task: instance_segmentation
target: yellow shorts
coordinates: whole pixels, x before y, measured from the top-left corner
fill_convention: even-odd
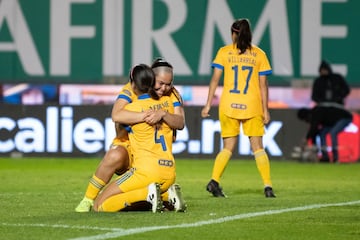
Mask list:
[[[219,117],[221,128],[221,136],[222,138],[238,136],[240,132],[240,126],[242,123],[242,128],[244,135],[249,136],[263,136],[265,133],[264,125],[262,116],[256,116],[252,118],[248,119],[237,119],[229,117],[224,114],[220,112],[219,113]]]
[[[160,184],[161,192],[161,193],[166,192],[171,185],[175,183],[175,170],[171,175],[170,173],[171,177],[162,177],[165,175],[169,175],[168,173],[163,175],[161,174],[159,175],[151,173],[147,173],[139,171],[133,168],[132,168],[122,175],[116,178],[115,181],[118,186],[121,190],[123,192],[128,192],[133,190],[140,189],[146,187],[150,184],[155,182]]]

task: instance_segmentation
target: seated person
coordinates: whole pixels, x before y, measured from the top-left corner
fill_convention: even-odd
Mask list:
[[[332,145],[332,162],[337,162],[338,158],[338,145],[337,136],[346,126],[352,122],[352,113],[343,108],[339,107],[316,106],[312,109],[302,108],[298,110],[298,118],[309,123],[310,124],[309,129],[306,135],[306,139],[314,144],[315,144],[315,139],[318,134],[320,136],[322,156],[320,160],[322,162],[330,162],[329,156],[327,152],[326,135],[330,133]]]

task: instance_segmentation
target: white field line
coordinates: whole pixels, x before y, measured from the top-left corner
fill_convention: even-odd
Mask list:
[[[168,229],[198,227],[206,225],[221,223],[242,219],[244,219],[261,216],[272,215],[290,212],[303,211],[322,208],[331,207],[343,206],[360,204],[360,200],[356,201],[324,204],[318,204],[303,206],[298,207],[264,211],[260,212],[248,213],[241,214],[214,219],[207,220],[191,223],[187,223],[175,225],[153,226],[128,229],[118,228],[93,227],[87,226],[56,225],[40,224],[19,224],[1,223],[0,225],[4,226],[21,227],[33,227],[56,228],[83,229],[110,231],[106,233],[97,235],[76,238],[68,239],[71,240],[102,240],[137,234],[147,232]]]
[[[100,227],[82,226],[65,225],[59,224],[50,225],[48,224],[40,224],[42,223],[36,224],[22,224],[14,223],[16,224],[10,223],[2,223],[0,224],[1,226],[18,227],[35,227],[52,228],[56,228],[75,229],[96,230],[109,231],[123,231],[127,229],[120,228],[116,228]]]
[[[284,213],[288,212],[303,211],[328,207],[349,205],[360,204],[360,200],[357,201],[347,202],[327,204],[317,204],[299,207],[290,208],[275,210],[271,210],[260,212],[248,213],[230,216],[225,217],[221,218],[208,220],[176,225],[158,226],[145,227],[129,229],[118,231],[110,232],[103,234],[91,236],[69,239],[70,240],[101,240],[114,238],[152,231],[167,229],[196,227],[213,224],[222,223],[230,221],[255,217],[259,216],[272,215]]]

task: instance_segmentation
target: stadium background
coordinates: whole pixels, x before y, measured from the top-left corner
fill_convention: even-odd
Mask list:
[[[142,62],[149,63],[156,57],[162,56],[175,66],[175,82],[184,97],[186,104],[186,129],[179,132],[178,140],[174,146],[175,155],[183,157],[204,158],[214,157],[220,146],[216,106],[212,110],[211,119],[201,119],[199,113],[207,94],[206,89],[211,73],[210,64],[218,48],[230,41],[230,25],[235,18],[246,17],[252,22],[253,42],[266,51],[273,68],[273,75],[269,78],[272,121],[267,128],[268,135],[263,140],[269,155],[274,158],[289,159],[293,147],[300,144],[306,130],[306,125],[296,119],[296,109],[304,106],[311,107],[310,88],[321,60],[325,59],[331,62],[333,69],[345,76],[353,91],[345,104],[354,114],[354,121],[341,135],[340,144],[345,148],[341,153],[342,161],[355,161],[359,158],[360,138],[359,128],[360,84],[357,56],[360,34],[357,30],[357,11],[360,7],[360,2],[353,0],[292,0],[224,1],[212,0],[184,1],[160,0],[156,1],[136,0],[128,1],[108,0],[104,1],[90,0],[39,0],[35,1],[15,0],[1,0],[0,5],[0,76],[1,92],[0,125],[0,155],[7,156],[38,155],[77,156],[103,155],[114,134],[110,117],[111,105],[121,87],[127,80],[128,71],[132,65]],[[251,153],[246,142],[240,136],[239,147],[235,157],[249,157]]]

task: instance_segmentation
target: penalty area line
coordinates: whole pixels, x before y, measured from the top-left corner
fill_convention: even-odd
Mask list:
[[[102,240],[115,238],[153,231],[168,229],[198,227],[206,225],[222,223],[237,220],[244,219],[261,216],[273,215],[285,213],[290,212],[294,212],[310,210],[331,207],[343,206],[360,204],[360,200],[355,201],[345,202],[336,203],[322,204],[316,204],[304,206],[289,208],[275,210],[271,210],[259,212],[247,213],[224,217],[215,219],[200,221],[192,223],[188,223],[175,225],[153,226],[128,229],[124,229],[118,230],[114,229],[114,231],[102,234],[90,236],[75,238],[67,239],[70,240]]]

